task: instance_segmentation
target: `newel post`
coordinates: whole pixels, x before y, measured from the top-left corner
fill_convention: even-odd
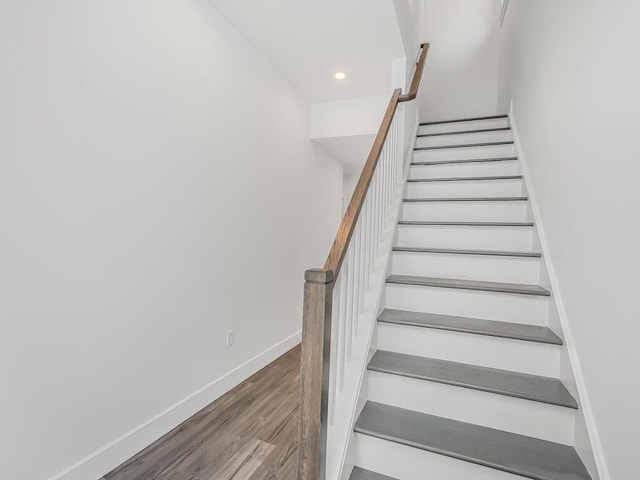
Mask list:
[[[301,368],[301,397],[299,427],[298,460],[298,480],[323,480],[325,475],[327,432],[330,346],[331,342],[331,321],[332,295],[334,276],[332,270],[313,269],[305,271]]]

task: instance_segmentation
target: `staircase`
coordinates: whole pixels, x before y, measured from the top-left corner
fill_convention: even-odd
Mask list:
[[[549,290],[540,285],[543,266],[529,204],[507,117],[501,116],[420,124],[400,215],[372,347],[374,352],[369,361],[361,395],[362,407],[356,421],[350,447],[354,466],[351,480],[481,480],[488,479],[585,480],[591,478],[572,445],[578,403],[558,378],[563,339],[547,326],[553,299]]]

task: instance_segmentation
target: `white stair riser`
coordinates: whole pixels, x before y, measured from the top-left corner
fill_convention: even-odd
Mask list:
[[[547,322],[550,298],[542,296],[500,293],[459,289],[392,284],[387,283],[385,287],[385,308],[481,318],[518,323],[546,326]]]
[[[573,436],[576,410],[558,406],[450,385],[378,372],[370,371],[368,375],[368,400],[424,413],[457,420],[569,445],[573,443]]]
[[[390,273],[394,274],[465,279],[504,282],[538,284],[540,275],[540,259],[536,258],[456,254],[442,254],[394,252],[392,257]]]
[[[558,377],[560,346],[540,343],[429,328],[378,322],[378,349],[475,365],[551,377]]]
[[[434,182],[408,182],[405,194],[405,198],[431,198],[454,197],[488,197],[511,196],[522,196],[524,191],[522,179],[512,179],[508,180],[458,181]]]
[[[425,150],[416,150],[414,153],[414,161],[430,161],[447,160],[470,159],[501,157],[508,157],[515,156],[515,150],[512,144],[496,145],[472,147],[452,148]]]
[[[363,468],[403,480],[522,480],[526,478],[487,467],[449,457],[362,434],[355,433],[354,438],[354,456],[355,464]]]
[[[528,220],[528,205],[526,201],[456,201],[448,202],[404,202],[400,218],[402,220],[445,221],[489,221],[522,222]]]
[[[513,136],[511,130],[500,130],[502,131],[483,132],[463,134],[441,135],[426,137],[417,137],[416,142],[416,147],[431,146],[441,146],[467,144],[483,143],[509,141],[513,140]]]
[[[398,225],[395,246],[471,249],[501,250],[510,251],[532,251],[534,227],[482,227]]]
[[[409,178],[416,179],[424,178],[482,176],[509,175],[521,175],[520,166],[516,160],[510,160],[508,161],[480,162],[456,163],[429,165],[412,165],[410,168]],[[420,161],[414,156],[414,162]]]
[[[449,123],[430,125],[421,125],[418,129],[418,134],[423,134],[449,132],[456,132],[473,130],[510,127],[509,126],[508,118],[498,118],[500,119],[479,120],[473,121]]]

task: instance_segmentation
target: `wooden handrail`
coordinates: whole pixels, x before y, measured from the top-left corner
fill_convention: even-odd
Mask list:
[[[416,98],[421,79],[421,78],[429,48],[430,43],[421,43],[421,49],[409,92],[406,94],[400,96],[399,102],[404,102],[412,100]]]
[[[323,268],[333,272],[333,278],[337,278],[348,246],[374,173],[392,121],[399,102],[409,101],[416,98],[430,43],[423,43],[410,88],[407,94],[401,95],[401,89],[396,89],[393,93],[365,164],[344,216],[329,254]]]
[[[401,89],[396,89],[393,93],[367,159],[344,216],[331,249],[324,266],[324,270],[329,270],[333,272],[333,278],[337,278],[348,246],[355,227],[374,173],[392,121],[396,110]]]
[[[331,348],[332,336],[332,297],[334,288],[353,235],[386,142],[399,103],[412,100],[416,97],[426,59],[429,43],[421,44],[421,49],[409,92],[403,96],[399,88],[393,92],[375,139],[326,261],[323,269],[314,269],[305,271],[301,369],[301,392],[298,453],[298,480],[325,480],[328,416]]]

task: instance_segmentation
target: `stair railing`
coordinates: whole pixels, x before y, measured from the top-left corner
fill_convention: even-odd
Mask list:
[[[354,192],[323,268],[307,270],[305,274],[303,320],[298,458],[298,480],[325,480],[327,453],[327,432],[330,415],[330,405],[335,398],[336,391],[343,388],[345,366],[351,355],[352,342],[358,330],[358,320],[365,305],[372,269],[381,247],[385,224],[402,189],[404,176],[403,139],[396,112],[399,103],[412,100],[416,97],[429,46],[426,42],[421,47],[409,92],[403,96],[398,88],[393,93]]]

